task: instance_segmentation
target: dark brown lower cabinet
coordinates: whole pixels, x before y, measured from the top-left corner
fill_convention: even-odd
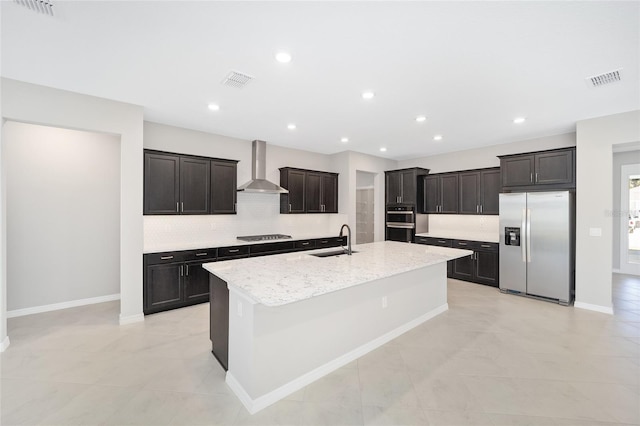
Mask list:
[[[498,287],[499,283],[499,248],[497,243],[492,243],[473,241],[454,240],[445,238],[425,237],[416,236],[415,243],[422,244],[473,250],[473,254],[465,257],[452,260],[447,262],[447,276],[451,278]]]
[[[214,275],[210,274],[209,282],[210,286],[210,339],[212,343],[212,353],[221,364],[225,370],[228,370],[228,357],[229,313],[229,292],[226,282]]]

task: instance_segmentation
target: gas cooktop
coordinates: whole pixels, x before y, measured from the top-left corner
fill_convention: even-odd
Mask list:
[[[238,236],[237,239],[239,240],[251,242],[256,241],[276,240],[283,239],[289,239],[293,238],[289,235],[279,234],[267,234],[265,235],[243,236]]]

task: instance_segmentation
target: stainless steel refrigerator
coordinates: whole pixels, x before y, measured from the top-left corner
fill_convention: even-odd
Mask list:
[[[575,199],[574,194],[568,191],[551,192],[503,193],[499,196],[500,247],[500,288],[502,292],[516,293],[557,302],[564,305],[570,304],[574,299],[575,277]]]

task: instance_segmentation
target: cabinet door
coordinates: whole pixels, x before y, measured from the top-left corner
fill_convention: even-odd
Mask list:
[[[424,177],[424,213],[439,213],[439,208],[441,199],[440,188],[441,181],[440,176],[434,175]]]
[[[523,155],[520,156],[501,159],[501,179],[503,187],[528,186],[533,184],[534,162],[534,155]]]
[[[179,214],[179,173],[180,157],[176,155],[170,155],[158,153],[151,153],[145,152],[144,157],[144,214],[153,215]]]
[[[209,214],[210,187],[210,160],[204,159],[181,156],[180,161],[180,214]]]
[[[454,259],[452,264],[451,277],[457,279],[468,281],[472,281],[474,272],[474,264],[473,257],[474,256],[470,255],[462,258]]]
[[[289,191],[288,196],[288,213],[305,213],[306,201],[305,196],[306,172],[294,170],[287,170],[287,185],[286,189]]]
[[[480,172],[470,172],[468,173],[459,173],[459,180],[458,190],[459,200],[459,213],[464,214],[474,214],[479,213]]]
[[[497,252],[487,251],[475,251],[474,274],[474,282],[480,283],[498,287],[499,257]]]
[[[416,204],[416,195],[417,190],[416,185],[416,175],[415,171],[411,170],[412,171],[401,171],[401,197],[400,202],[404,204]]]
[[[439,181],[441,181],[440,188],[441,198],[440,213],[454,214],[458,213],[458,174],[442,175]]]
[[[184,292],[184,299],[188,304],[205,302],[209,300],[209,272],[202,267],[203,263],[206,263],[216,261],[213,259],[209,259],[205,260],[188,262],[185,263]]]
[[[214,275],[210,274],[210,337],[212,344],[212,352],[226,371],[228,368],[228,351],[229,329],[229,291],[226,282]]]
[[[401,202],[401,181],[402,177],[400,172],[387,172],[386,175],[386,183],[385,187],[386,199],[386,204],[396,204]]]
[[[211,208],[210,212],[213,214],[236,214],[237,190],[237,164],[234,162],[211,161]]]
[[[338,213],[338,176],[333,174],[324,174],[322,177],[322,199],[323,211],[326,213]]]
[[[481,184],[480,187],[480,203],[481,209],[480,213],[489,215],[490,214],[498,214],[499,212],[500,173],[500,169],[494,170],[480,171]]]
[[[183,300],[182,283],[182,276],[184,272],[184,268],[183,263],[152,265],[146,267],[146,273],[144,289],[144,313],[150,313],[168,309],[179,306]]]
[[[321,187],[322,183],[322,174],[318,173],[308,172],[306,176],[306,190],[305,195],[306,213],[317,213],[322,212]]]
[[[535,171],[534,180],[536,185],[548,185],[569,184],[574,181],[573,150],[551,152],[535,154]]]

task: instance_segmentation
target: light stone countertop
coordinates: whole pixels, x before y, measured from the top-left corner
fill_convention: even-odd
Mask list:
[[[227,282],[229,288],[241,293],[253,301],[268,306],[279,306],[307,299],[372,281],[466,256],[471,255],[473,251],[388,241],[352,246],[355,253],[351,256],[347,255],[319,258],[310,254],[337,250],[335,248],[216,262],[204,264],[205,269]]]
[[[254,241],[246,241],[235,239],[221,239],[209,241],[201,241],[182,243],[174,243],[174,242],[163,244],[145,245],[143,251],[144,254],[167,252],[176,251],[202,249],[222,247],[260,244],[276,242],[281,242],[302,240],[309,239],[332,238],[337,238],[339,234],[333,235],[320,234],[302,235],[296,235],[283,233],[287,235],[291,235],[292,238],[272,240]]]
[[[480,232],[458,231],[434,231],[431,232],[416,234],[416,237],[425,237],[442,238],[462,240],[470,241],[474,241],[494,243],[499,243],[499,235],[495,233],[491,232]]]

